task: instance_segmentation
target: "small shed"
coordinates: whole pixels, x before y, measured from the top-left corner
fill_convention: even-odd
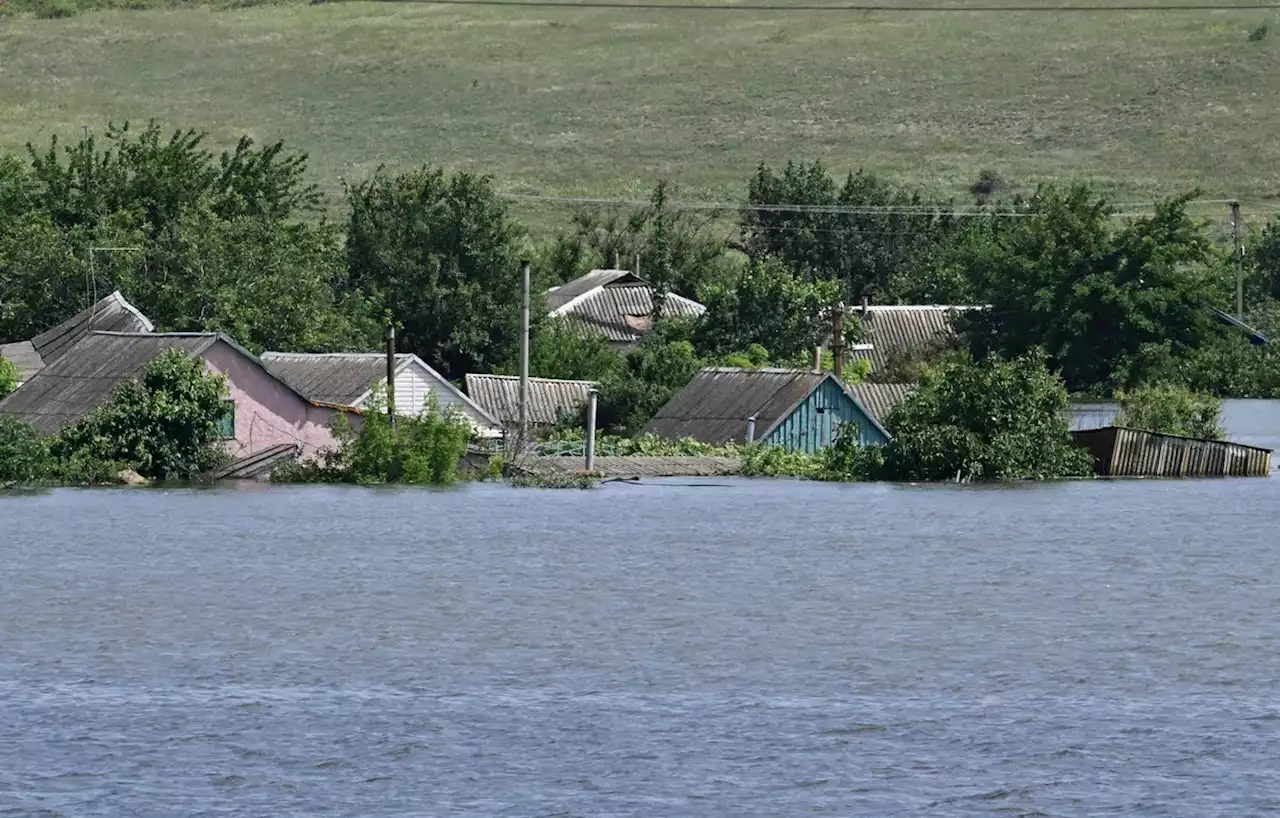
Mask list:
[[[690,383],[662,407],[642,432],[671,440],[690,438],[713,445],[745,444],[749,422],[753,417],[753,441],[812,454],[831,444],[848,424],[856,425],[862,445],[881,445],[889,441],[889,434],[871,412],[861,404],[847,386],[830,373],[806,370],[712,367],[701,370]]]
[[[1071,432],[1074,441],[1092,454],[1095,465],[1095,473],[1102,476],[1195,477],[1226,476],[1268,476],[1271,471],[1271,450],[1230,442],[1191,438],[1117,426]]]
[[[265,352],[260,359],[269,372],[311,400],[362,411],[380,386],[385,388],[387,359],[384,353],[311,353]],[[499,423],[483,409],[415,354],[401,353],[396,356],[394,383],[397,414],[417,416],[425,410],[433,396],[440,411],[453,409],[465,416],[479,436],[497,436],[501,431]]]

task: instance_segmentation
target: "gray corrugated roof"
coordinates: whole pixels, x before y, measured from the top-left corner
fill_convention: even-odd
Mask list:
[[[530,377],[529,382],[529,422],[536,426],[553,426],[565,415],[577,412],[587,402],[589,390],[597,385],[593,382],[536,378]],[[519,408],[519,376],[467,374],[465,378],[466,391],[472,400],[499,422],[508,426],[518,422]]]
[[[548,309],[553,312],[561,308],[573,299],[599,287],[619,281],[630,281],[634,283],[644,283],[629,271],[612,269],[596,269],[578,278],[548,290],[545,295]]]
[[[45,434],[53,434],[100,406],[118,385],[139,376],[146,364],[168,349],[179,349],[198,356],[223,337],[215,333],[169,334],[122,334],[91,332],[71,349],[48,365],[22,387],[0,402],[0,413],[11,415],[32,425]]]
[[[385,381],[386,369],[386,355],[379,353],[323,353],[319,354],[266,352],[261,355],[262,364],[268,371],[310,400],[342,406],[355,407],[358,401],[367,394],[375,382]],[[397,369],[412,361],[415,356],[408,354],[397,354]]]
[[[44,363],[30,341],[18,342],[0,345],[0,357],[10,362],[18,369],[20,381],[27,381],[44,367]]]
[[[673,440],[691,438],[714,445],[745,442],[746,419],[756,416],[756,438],[762,438],[830,374],[808,370],[719,368],[704,368],[651,419],[642,432]]]
[[[116,291],[54,327],[36,336],[31,342],[36,352],[46,366],[53,363],[91,331],[134,333],[151,333],[154,329],[152,323],[127,301],[119,291]]]
[[[848,359],[869,359],[874,372],[884,370],[893,357],[931,344],[944,343],[957,338],[950,319],[956,312],[975,308],[966,306],[930,305],[907,305],[903,306],[869,306],[865,314],[858,312],[866,331],[863,343],[871,345],[871,349],[851,349],[847,354]]]
[[[654,289],[650,283],[626,271],[598,270],[546,293],[552,316],[564,317],[600,332],[608,339],[615,342],[635,342],[651,329],[654,306]],[[671,292],[664,303],[664,314],[670,316],[695,317],[705,313],[705,305]]]
[[[879,423],[883,426],[892,410],[909,396],[915,392],[915,386],[910,384],[884,383],[864,383],[847,387],[857,402]]]

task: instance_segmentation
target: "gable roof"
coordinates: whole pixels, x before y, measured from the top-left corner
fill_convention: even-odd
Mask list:
[[[358,408],[367,400],[375,386],[386,380],[386,356],[382,353],[302,353],[264,352],[261,357],[264,368],[311,400],[328,404]],[[412,367],[419,369],[436,388],[447,392],[477,414],[477,420],[495,424],[495,420],[480,406],[413,353],[397,353],[396,358],[396,374]]]
[[[594,270],[584,276],[547,291],[546,296],[551,316],[567,318],[603,334],[608,340],[616,342],[635,342],[651,329],[654,306],[654,288],[649,282],[628,271],[618,270]],[[670,316],[697,317],[707,310],[703,304],[670,292],[664,302],[663,313]]]
[[[147,363],[169,349],[179,349],[198,357],[222,337],[214,333],[168,334],[91,332],[0,403],[0,412],[28,423],[45,434],[54,434],[100,406],[120,384],[138,377]]]
[[[0,356],[17,365],[23,381],[28,380],[47,365],[55,361],[92,331],[140,332],[151,333],[154,329],[153,324],[117,290],[99,301],[28,341],[0,345]]]
[[[849,392],[876,422],[883,426],[891,411],[917,390],[915,384],[888,383],[863,383],[847,386]]]
[[[934,344],[950,342],[959,337],[950,323],[956,312],[978,308],[971,306],[934,305],[893,305],[889,306],[869,306],[856,313],[860,316],[865,332],[864,344],[849,347],[848,358],[870,360],[873,372],[883,370],[895,356]]]
[[[785,420],[804,399],[828,379],[836,383],[855,404],[859,403],[849,389],[829,372],[775,368],[752,369],[721,367],[710,367],[700,370],[688,384],[665,404],[644,428],[643,432],[672,440],[691,438],[714,445],[745,442],[746,420],[755,416],[755,434],[757,441],[766,438],[778,424]],[[879,426],[879,421],[863,407],[863,412]]]
[[[260,360],[229,337],[220,333],[197,333],[107,332],[94,330],[88,333],[73,347],[0,403],[0,413],[11,415],[30,424],[45,434],[52,434],[100,406],[120,384],[137,378],[149,362],[169,349],[178,349],[199,358],[218,342],[225,344],[305,403],[335,409],[347,408],[309,399],[265,368]]]
[[[588,392],[598,384],[588,381],[548,379],[529,377],[529,424],[537,426],[553,426],[566,414],[577,412],[588,401]],[[518,423],[519,409],[519,376],[468,374],[465,378],[466,391],[472,400],[497,421],[508,426]]]
[[[8,361],[16,367],[19,373],[19,381],[24,382],[28,380],[44,367],[44,363],[30,341],[24,341],[6,344],[0,344],[0,357]]]

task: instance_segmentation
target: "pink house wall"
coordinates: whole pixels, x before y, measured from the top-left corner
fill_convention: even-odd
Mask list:
[[[235,404],[235,439],[227,441],[228,452],[235,458],[247,456],[282,443],[293,443],[302,445],[301,457],[314,457],[320,450],[336,448],[336,442],[328,425],[341,410],[315,406],[271,376],[257,363],[220,339],[201,356],[212,371],[225,374],[229,383],[230,396]],[[347,413],[352,423],[359,425],[358,415]]]

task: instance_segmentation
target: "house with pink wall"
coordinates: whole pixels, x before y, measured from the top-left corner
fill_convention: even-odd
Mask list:
[[[296,447],[300,457],[308,458],[337,445],[329,426],[336,416],[345,414],[355,424],[359,424],[359,416],[341,408],[309,400],[265,369],[259,360],[228,337],[218,333],[145,333],[92,331],[0,403],[0,414],[11,415],[52,436],[104,403],[119,385],[140,377],[146,365],[169,349],[177,349],[203,360],[210,371],[226,375],[228,383],[228,410],[223,428],[226,449],[233,458],[243,458],[287,444]]]

